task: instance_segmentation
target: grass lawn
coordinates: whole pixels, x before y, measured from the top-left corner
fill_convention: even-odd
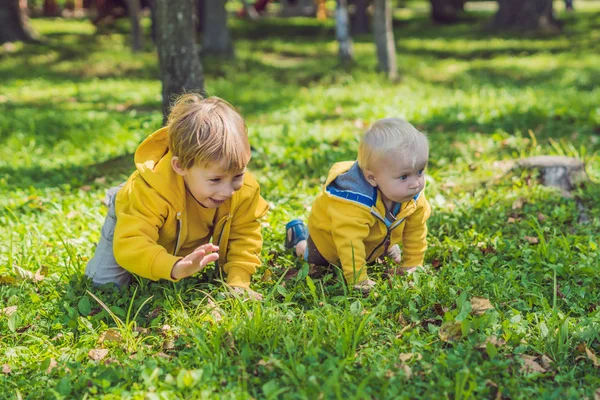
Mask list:
[[[600,2],[587,2],[573,14],[559,14],[566,26],[559,36],[529,36],[484,32],[490,11],[473,10],[470,21],[452,26],[431,25],[423,7],[399,11],[394,25],[402,82],[392,84],[376,73],[375,49],[369,34],[355,39],[356,65],[346,71],[338,66],[333,21],[269,18],[256,23],[231,20],[237,55],[234,61],[204,58],[207,91],[236,105],[247,120],[253,148],[252,168],[272,209],[264,223],[263,263],[253,286],[266,297],[262,303],[227,297],[221,285],[192,278],[177,283],[142,281],[119,293],[92,288],[82,273],[94,249],[106,209],[102,202],[106,189],[123,181],[133,170],[132,154],[139,142],[161,125],[157,56],[149,42],[139,55],[129,51],[126,20],[110,33],[99,35],[87,20],[33,19],[33,27],[48,40],[41,45],[3,47],[0,55],[0,398],[220,398],[229,399],[426,398],[504,398],[591,399],[600,397],[600,93]],[[284,223],[295,217],[305,218],[332,162],[355,159],[359,136],[374,119],[400,115],[428,133],[432,145],[426,191],[433,208],[425,267],[412,276],[389,281],[381,276],[382,265],[372,267],[378,287],[366,298],[348,289],[335,272],[313,280],[304,266],[283,249]],[[573,200],[538,184],[535,173],[506,171],[512,159],[545,154],[574,156],[585,160],[590,183],[575,190]],[[579,224],[578,198],[590,222]],[[287,270],[299,270],[297,278],[283,279]]]

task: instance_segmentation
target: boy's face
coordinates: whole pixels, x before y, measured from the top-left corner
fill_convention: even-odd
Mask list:
[[[394,202],[402,203],[410,200],[417,194],[423,190],[425,183],[425,176],[424,171],[426,166],[426,162],[416,163],[410,162],[392,153],[387,155],[378,163],[374,169],[365,171],[365,177],[372,186],[378,187],[385,198]],[[426,157],[419,157],[416,159],[426,159]]]
[[[240,171],[228,171],[223,164],[211,164],[195,165],[189,169],[181,169],[178,158],[173,156],[172,166],[176,173],[183,177],[189,191],[198,202],[203,206],[207,208],[216,208],[220,206],[242,187],[245,172],[245,168]]]

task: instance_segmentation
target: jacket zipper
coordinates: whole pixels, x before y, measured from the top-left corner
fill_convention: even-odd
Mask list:
[[[176,239],[175,248],[173,254],[173,255],[177,255],[179,249],[181,232],[181,224],[182,226],[181,219],[181,212],[177,212],[176,215],[176,221],[177,225],[176,230]]]
[[[219,234],[219,239],[217,245],[219,248],[219,253],[221,248],[221,243],[223,235],[224,230],[228,220],[230,219],[231,215],[227,215],[225,218],[224,222],[223,220],[223,225]],[[215,262],[215,266],[218,271],[219,269],[219,274],[220,272],[220,265],[219,260],[218,258]]]
[[[378,249],[385,244],[388,248],[392,230],[401,224],[407,217],[405,217],[400,220],[396,221],[388,227],[385,223],[384,219],[377,213],[371,210],[371,214],[373,215],[383,222],[386,227],[386,234],[384,238],[372,251],[369,255],[366,260],[368,262]]]

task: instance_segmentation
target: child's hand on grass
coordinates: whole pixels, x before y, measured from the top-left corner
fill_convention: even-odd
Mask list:
[[[182,259],[176,262],[173,267],[171,273],[171,278],[177,280],[188,277],[203,270],[210,262],[216,261],[219,257],[218,253],[219,247],[211,243],[207,243],[198,247],[191,253]]]
[[[395,245],[389,248],[387,254],[387,256],[393,260],[396,264],[401,264],[402,258],[401,250],[400,249],[398,244],[395,244]]]
[[[377,283],[369,279],[367,279],[363,281],[354,285],[354,289],[359,290],[365,295],[369,294],[370,291],[376,284]]]

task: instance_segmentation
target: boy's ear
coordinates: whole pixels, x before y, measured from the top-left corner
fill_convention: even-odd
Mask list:
[[[187,171],[183,168],[182,167],[179,159],[177,156],[173,156],[171,161],[171,165],[173,169],[177,174],[181,176],[185,176]]]
[[[364,172],[364,176],[365,178],[371,186],[376,187],[378,186],[374,175],[372,171],[368,170],[365,170]]]

